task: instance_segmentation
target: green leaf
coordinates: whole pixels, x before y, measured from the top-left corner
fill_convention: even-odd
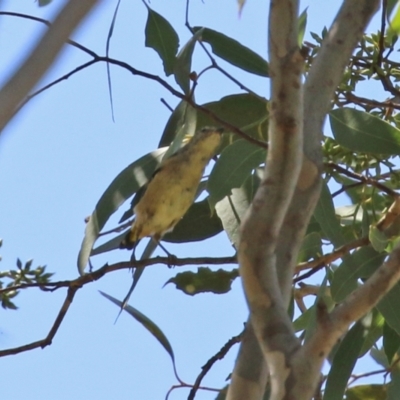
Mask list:
[[[165,235],[161,240],[168,242],[179,243],[205,240],[221,232],[223,228],[221,221],[214,211],[212,214],[208,201],[208,198],[207,198],[199,202],[194,203],[189,209],[184,216],[174,228],[173,231]]]
[[[221,200],[226,196],[232,194],[232,189],[241,187],[245,181],[250,175],[252,171],[261,164],[265,162],[266,156],[266,150],[255,145],[243,139],[236,141],[224,149],[221,154],[209,177],[208,184],[208,190],[210,194],[209,202],[213,209],[215,204]]]
[[[195,295],[201,293],[207,293],[209,292],[217,294],[221,294],[226,293],[231,290],[231,285],[234,279],[235,279],[239,276],[238,269],[228,271],[221,269],[213,271],[205,267],[199,267],[197,272],[188,271],[181,273],[179,273],[174,277],[168,280],[165,285],[170,283],[174,283],[178,289],[189,295]]]
[[[255,52],[244,46],[237,41],[219,32],[208,28],[194,27],[194,31],[197,32],[201,29],[203,29],[201,36],[201,40],[211,45],[212,50],[214,54],[231,64],[245,71],[261,76],[268,77],[269,75],[269,69],[267,61]]]
[[[387,13],[386,15],[388,18],[391,14],[396,5],[399,3],[399,0],[387,0],[387,6],[386,11]]]
[[[391,381],[387,387],[387,396],[385,400],[397,400],[399,399],[400,387],[400,372],[397,367],[397,369],[391,371]]]
[[[378,304],[377,308],[385,318],[386,323],[400,335],[400,316],[399,309],[398,305],[400,304],[400,285],[398,282],[383,298]]]
[[[368,313],[366,317],[363,318],[364,324],[366,330],[364,338],[364,342],[359,355],[359,358],[363,357],[376,343],[383,335],[384,319],[383,317],[375,307],[371,312]]]
[[[175,63],[173,69],[175,80],[182,89],[187,96],[190,92],[190,78],[192,58],[193,53],[195,45],[202,33],[201,29],[200,31],[196,32],[192,37],[179,52],[176,58]]]
[[[248,135],[263,141],[267,141],[268,135],[268,119],[267,100],[263,101],[249,94],[236,94],[224,97],[217,101],[204,104],[202,106],[217,115],[223,120],[239,128]],[[206,126],[211,126],[215,125],[215,121],[209,116],[204,113],[199,113],[197,121],[197,129]],[[233,140],[238,140],[240,136],[234,135]]]
[[[307,7],[301,14],[299,17],[298,22],[298,44],[300,48],[302,47],[305,31],[307,23]]]
[[[296,333],[304,330],[309,326],[311,322],[315,317],[315,305],[314,305],[310,307],[296,319],[293,323],[293,327]]]
[[[163,63],[165,74],[168,76],[173,73],[175,58],[179,45],[179,39],[177,34],[169,22],[159,14],[154,11],[144,2],[148,10],[148,17],[145,29],[145,43],[146,47],[153,48],[159,55]]]
[[[314,212],[314,216],[321,228],[324,234],[330,240],[331,240],[335,247],[339,247],[345,243],[345,239],[343,235],[340,223],[336,216],[335,210],[331,194],[328,187],[325,181],[322,186],[320,197]]]
[[[197,111],[185,101],[183,99],[174,110],[171,115],[165,127],[161,138],[158,147],[162,147],[169,146],[177,135],[180,130],[184,131],[186,135],[192,136],[196,131],[196,127]]]
[[[389,363],[392,363],[393,359],[394,356],[399,349],[400,347],[400,335],[385,322],[384,326],[383,327],[383,347],[387,358]]]
[[[311,259],[315,259],[323,254],[322,249],[322,243],[320,234],[316,232],[311,232],[310,234],[306,235],[304,239],[300,249],[298,258],[298,262],[303,262],[307,261]]]
[[[215,205],[216,212],[221,220],[223,225],[223,227],[233,245],[237,248],[239,236],[240,223],[251,203],[260,180],[257,175],[254,174],[249,177],[241,188],[232,190],[232,194],[226,197]]]
[[[388,364],[387,358],[385,354],[383,349],[381,348],[376,347],[372,347],[369,354],[374,361],[385,369],[389,367],[389,362]]]
[[[390,23],[390,29],[396,33],[399,34],[400,32],[400,7],[398,7]]]
[[[53,1],[51,0],[38,0],[39,7],[42,7],[47,5],[51,3]]]
[[[134,318],[154,336],[164,348],[170,356],[172,361],[175,369],[175,359],[173,350],[167,338],[158,326],[151,320],[139,311],[133,307],[128,305],[123,309]],[[123,304],[122,302],[107,294],[101,291],[98,292],[113,303],[117,305],[121,308]]]
[[[197,112],[193,107],[189,107],[185,113],[184,113],[175,133],[175,136],[167,151],[163,157],[163,159],[167,159],[178,151],[182,146],[184,140],[187,135],[192,136],[195,134],[196,126],[196,122]]]
[[[165,147],[157,150],[142,157],[131,164],[120,173],[113,181],[103,194],[97,204],[86,226],[85,234],[78,257],[78,269],[80,274],[84,274],[84,270],[86,266],[94,244],[98,237],[100,232],[112,214],[130,197],[142,186],[148,182],[159,163],[161,158],[167,150]]]
[[[357,281],[361,278],[367,278],[383,262],[385,255],[377,252],[370,246],[362,247],[351,254],[344,257],[342,263],[334,272],[331,284],[331,292],[334,300],[338,303],[344,300],[358,285]]]
[[[350,376],[359,355],[363,343],[364,327],[360,321],[353,326],[345,336],[338,349],[334,357],[333,361],[327,380],[323,400],[342,400]]]
[[[368,384],[362,385],[352,387],[346,391],[346,400],[386,400],[387,393],[387,389],[386,385],[372,384]]]
[[[370,225],[369,234],[369,239],[372,245],[376,251],[381,252],[385,249],[388,244],[389,241],[387,237],[384,232],[380,231],[375,225]]]
[[[327,290],[328,274],[326,274],[319,288],[314,304],[309,308],[310,312],[308,314],[308,310],[302,315],[309,314],[306,319],[307,324],[304,329],[305,329],[305,341],[307,342],[314,332],[317,325],[317,311],[321,302],[329,312],[334,306],[334,305],[329,295],[327,295]]]
[[[400,155],[400,130],[399,130],[380,118],[368,113],[354,109],[348,108],[341,108],[332,111],[330,114],[330,121],[333,134],[339,144],[355,152],[359,152],[386,155]]]

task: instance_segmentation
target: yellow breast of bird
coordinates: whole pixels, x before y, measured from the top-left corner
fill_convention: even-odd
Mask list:
[[[143,197],[135,207],[136,220],[134,229],[136,232],[137,239],[148,236],[161,236],[172,229],[180,220],[194,201],[195,195],[205,167],[204,162],[200,163],[193,163],[181,158],[175,158],[173,157],[167,160],[151,181]]]

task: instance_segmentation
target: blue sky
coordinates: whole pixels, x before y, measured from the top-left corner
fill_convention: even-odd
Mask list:
[[[35,265],[47,265],[49,270],[56,273],[54,280],[71,279],[77,276],[76,259],[84,232],[84,218],[91,213],[98,199],[115,176],[130,163],[156,147],[170,113],[160,101],[163,97],[173,108],[179,101],[155,83],[132,75],[119,68],[112,68],[115,122],[111,119],[105,64],[97,64],[33,99],[7,127],[0,138],[0,210],[0,236],[4,240],[0,270],[14,268],[17,256],[23,261],[33,258]],[[98,294],[99,289],[121,299],[130,286],[130,274],[124,271],[109,275],[79,291],[52,345],[46,348],[0,359],[3,380],[2,397],[17,400],[55,399],[162,399],[170,387],[176,383],[168,355],[149,333],[126,313],[114,324],[118,309]],[[207,294],[189,297],[163,284],[178,272],[191,268],[170,269],[160,264],[147,269],[132,297],[130,303],[155,321],[168,337],[174,349],[181,378],[189,383],[194,381],[203,365],[231,337],[239,333],[248,315],[239,281],[234,281],[232,292],[222,296]],[[248,1],[239,19],[236,1],[192,0],[189,20],[193,26],[202,25],[221,31],[266,57],[267,2],[259,0]],[[14,347],[45,338],[64,299],[65,290],[47,294],[31,288],[17,296],[18,311],[0,311],[0,348]],[[142,2],[122,1],[111,45],[111,56],[126,61],[136,68],[163,76],[163,69],[157,53],[144,47],[144,29],[147,12]],[[0,45],[2,56],[0,67],[0,85],[14,71],[45,28],[37,22],[2,16],[0,20]],[[74,39],[101,54],[105,53],[105,44],[116,1],[101,3],[74,34]],[[179,256],[232,255],[233,251],[225,234],[211,240],[183,246],[167,245],[170,251]],[[213,70],[199,84],[196,97],[199,103],[215,100],[241,90]],[[318,33],[332,22],[337,2],[301,1],[301,10],[308,6],[307,40],[310,30]],[[169,20],[179,34],[181,47],[191,36],[184,25],[184,2],[153,0],[150,6]],[[67,46],[38,87],[57,78],[87,60],[86,55],[74,48]],[[30,14],[51,20],[62,2],[54,0],[50,6],[41,9],[32,1],[4,1],[0,3],[0,9]],[[224,360],[217,363],[202,383],[207,386],[220,388],[231,371],[237,350],[236,346]],[[221,62],[236,77],[262,95],[268,97],[268,80],[247,74]],[[119,251],[93,260],[95,266],[127,259],[129,253]],[[192,67],[198,71],[207,64],[207,60],[198,48]],[[173,400],[186,399],[189,390],[177,389],[169,397]],[[196,400],[214,399],[215,393],[199,392]]]

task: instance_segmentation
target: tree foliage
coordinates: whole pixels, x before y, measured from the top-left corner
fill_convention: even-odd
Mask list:
[[[328,102],[329,110],[323,135],[313,139],[322,152],[321,159],[316,161],[307,155],[307,131],[304,131],[305,156],[301,159],[294,185],[280,224],[297,224],[296,191],[306,191],[315,183],[303,187],[302,169],[313,169],[303,159],[314,165],[321,180],[316,179],[317,202],[307,204],[306,226],[299,226],[296,234],[301,240],[292,249],[294,256],[293,275],[282,277],[282,256],[279,252],[285,228],[278,228],[277,246],[271,250],[277,258],[275,277],[281,291],[277,296],[283,298],[278,310],[283,319],[290,315],[294,358],[285,358],[288,368],[296,369],[297,362],[304,361],[311,343],[318,343],[327,327],[339,332],[321,352],[330,364],[328,374],[319,376],[321,360],[315,362],[315,370],[310,384],[298,398],[349,399],[396,399],[399,379],[400,323],[397,310],[400,300],[399,276],[384,269],[384,265],[398,264],[400,228],[400,173],[398,159],[400,154],[399,79],[396,52],[399,12],[393,12],[396,1],[383,1],[382,26],[379,32],[360,35],[356,47],[352,49]],[[171,86],[164,79],[108,57],[102,57],[92,52],[92,63],[103,62],[116,65],[144,78],[158,82],[179,99],[166,124],[157,149],[133,162],[120,172],[104,191],[87,223],[85,235],[78,257],[79,277],[68,283],[49,282],[50,276],[41,266],[31,272],[31,263],[17,265],[17,271],[3,272],[0,277],[11,279],[11,283],[0,285],[3,307],[16,308],[11,300],[21,289],[36,286],[47,289],[51,287],[69,287],[69,297],[87,283],[115,270],[135,267],[133,288],[137,283],[144,267],[159,262],[167,264],[219,265],[237,262],[235,255],[230,259],[189,259],[150,258],[156,246],[150,241],[139,261],[131,259],[93,271],[87,269],[90,258],[116,249],[132,223],[132,206],[138,201],[157,166],[186,140],[185,136],[206,125],[222,125],[226,130],[223,143],[206,177],[200,184],[196,201],[173,231],[162,238],[167,242],[184,243],[209,239],[224,231],[239,254],[241,273],[246,281],[253,279],[247,271],[243,245],[247,232],[245,224],[240,237],[240,226],[249,216],[249,207],[267,184],[265,177],[274,168],[270,145],[280,127],[275,120],[276,99],[265,95],[268,82],[276,78],[276,65],[223,33],[204,27],[192,27],[186,22],[193,36],[183,44],[171,23],[144,1],[148,14],[145,30],[145,45],[158,54],[166,76],[173,75],[178,86]],[[303,41],[307,18],[306,9],[296,20],[292,27],[296,34],[295,41],[301,45],[291,57],[306,87],[318,65],[333,33],[326,29],[321,33],[311,33],[313,43]],[[178,289],[189,295],[205,292],[224,293],[230,290],[231,282],[239,276],[238,268],[214,269],[201,267],[191,272],[175,273],[167,283],[174,283]],[[238,85],[238,92],[204,104],[197,104],[195,94],[202,76],[215,69]],[[358,376],[351,376],[355,366],[367,353],[381,366],[382,384],[357,385]],[[244,283],[257,337],[269,368],[278,370],[278,379],[284,386],[285,378],[278,357],[274,362],[271,353],[280,351],[280,347],[267,341],[264,345],[257,332],[257,325],[268,326],[255,321],[253,305],[258,300]],[[174,362],[172,347],[159,327],[140,312],[124,302],[103,294],[139,321],[160,341]],[[257,94],[240,83],[240,75],[249,73],[264,77],[265,85]],[[206,52],[210,65],[199,72],[193,62],[194,52]],[[364,97],[358,94],[373,81],[380,86],[379,96]],[[271,399],[289,398],[290,394],[280,395],[273,379],[266,389],[266,397],[272,388]],[[105,226],[114,213],[120,213],[120,225],[106,231]],[[220,66],[220,59],[237,67],[237,76],[232,76]],[[378,274],[387,274],[387,285],[372,283]],[[311,110],[301,109],[299,120],[312,119]],[[260,236],[267,250],[276,237]],[[227,399],[236,399],[238,386],[232,385]],[[204,373],[193,386],[189,398],[194,398]],[[371,297],[368,306],[358,300],[361,292]],[[0,350],[0,355],[15,354],[23,349]],[[289,165],[292,157],[281,150],[281,158]],[[256,234],[271,233],[253,223]],[[284,183],[277,182],[281,196],[287,188]],[[301,97],[292,103],[300,110],[303,106]],[[287,295],[284,280],[289,280],[291,299]],[[372,5],[362,30],[375,11]],[[273,304],[275,288],[268,292],[269,300]],[[353,15],[354,23],[361,24],[359,15]],[[275,311],[265,306],[272,320]],[[275,221],[275,209],[271,209],[271,221]],[[383,379],[388,373],[391,378],[388,383]],[[266,379],[260,378],[262,389]],[[227,393],[224,387],[219,398]],[[346,317],[339,313],[348,310]],[[352,1],[344,1],[343,8]]]

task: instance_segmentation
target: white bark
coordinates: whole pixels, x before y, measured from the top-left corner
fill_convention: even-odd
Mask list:
[[[296,42],[297,1],[271,1],[270,30],[270,61],[272,89],[271,98],[270,146],[266,169],[266,177],[257,194],[247,217],[243,224],[239,256],[240,268],[255,333],[271,373],[272,394],[269,399],[310,399],[314,393],[322,363],[338,337],[346,330],[349,324],[373,307],[371,300],[361,303],[362,296],[345,304],[332,316],[322,318],[319,328],[305,347],[301,346],[293,332],[286,310],[290,295],[292,278],[301,241],[319,195],[322,168],[321,135],[324,120],[331,107],[331,101],[353,50],[379,5],[379,0],[345,0],[309,72],[302,97],[298,74],[302,69]],[[241,345],[227,399],[243,399],[240,393],[252,393],[247,388],[258,386],[243,373],[249,353],[248,348],[256,349],[255,344],[248,340]],[[341,328],[332,335],[332,340],[326,343],[324,339],[333,317],[340,322]],[[267,370],[261,357],[253,357],[258,371]],[[294,147],[301,144],[302,130],[304,134],[303,154],[299,155]],[[282,116],[288,117],[295,123],[290,127],[282,123]],[[262,399],[262,394],[257,393],[245,399]],[[298,119],[304,109],[304,123],[298,124]],[[259,387],[265,385],[265,377],[259,376]],[[397,278],[393,273],[390,282],[395,282]],[[321,355],[321,343],[326,344]],[[389,290],[390,285],[386,284],[385,291]],[[296,179],[294,183],[288,174]],[[382,281],[378,286],[383,289]],[[354,307],[357,311],[349,312]]]

